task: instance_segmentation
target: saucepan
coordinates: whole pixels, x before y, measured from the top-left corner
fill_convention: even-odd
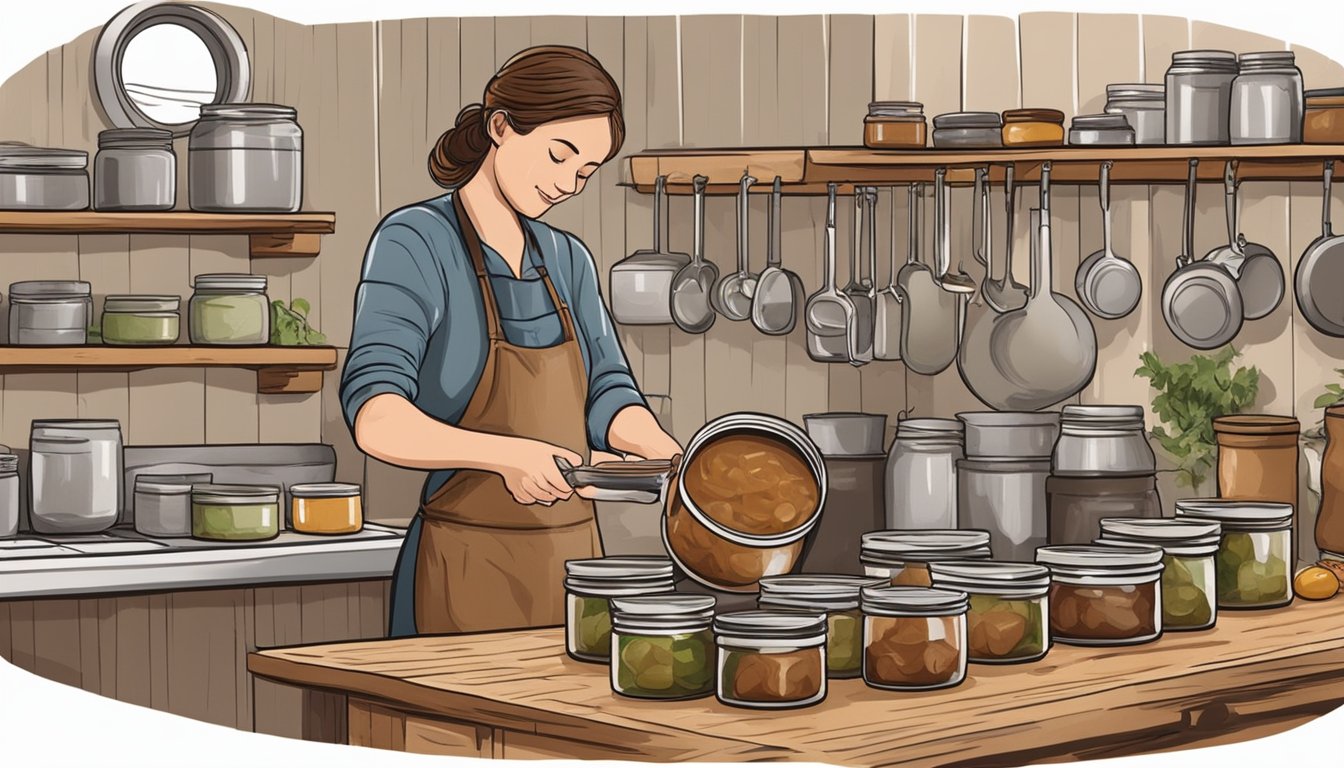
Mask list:
[[[1244,318],[1242,295],[1236,281],[1224,267],[1210,261],[1193,259],[1193,223],[1197,186],[1196,179],[1198,159],[1190,159],[1189,163],[1185,197],[1182,244],[1176,262],[1177,268],[1164,284],[1162,307],[1166,323],[1175,336],[1190,347],[1205,350],[1218,348],[1230,342],[1241,329]]]
[[[1298,306],[1304,318],[1319,332],[1336,337],[1344,337],[1344,236],[1337,236],[1332,231],[1330,213],[1334,159],[1324,161],[1324,192],[1322,218],[1322,234],[1307,249],[1300,261],[1295,276],[1295,292]]]
[[[1285,290],[1283,269],[1274,253],[1267,246],[1247,241],[1239,226],[1239,185],[1236,179],[1237,160],[1227,162],[1225,169],[1225,203],[1229,243],[1208,253],[1206,260],[1224,267],[1236,281],[1241,292],[1244,319],[1253,320],[1265,317],[1278,307]]]
[[[652,325],[673,323],[670,308],[670,294],[674,276],[691,261],[689,255],[662,249],[662,211],[665,200],[665,176],[659,175],[655,183],[652,248],[639,250],[612,266],[610,277],[610,302],[612,317],[616,322],[627,325]]]

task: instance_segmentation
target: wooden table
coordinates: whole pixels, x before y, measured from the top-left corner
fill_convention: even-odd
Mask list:
[[[1011,666],[972,665],[963,685],[943,691],[901,694],[870,689],[860,680],[832,681],[827,700],[811,708],[772,713],[726,707],[712,698],[664,704],[623,699],[610,692],[606,666],[578,663],[564,656],[562,629],[363,642],[268,650],[250,654],[248,668],[258,676],[328,694],[327,706],[310,706],[306,731],[354,744],[424,753],[510,758],[682,760],[803,760],[845,765],[1016,765],[1047,759],[1106,757],[1239,741],[1288,730],[1344,703],[1344,597],[1321,603],[1303,602],[1275,611],[1224,613],[1213,631],[1168,634],[1155,643],[1128,648],[1088,649],[1056,645],[1042,662]]]

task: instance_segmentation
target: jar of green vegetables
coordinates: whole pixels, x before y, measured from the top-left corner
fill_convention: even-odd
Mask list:
[[[610,598],[669,593],[674,590],[673,569],[670,559],[657,557],[625,556],[565,561],[566,617],[566,647],[568,655],[579,661],[609,663],[611,652],[611,629]]]
[[[1143,545],[1160,547],[1164,551],[1161,582],[1163,622],[1163,630],[1184,631],[1208,629],[1216,623],[1217,601],[1215,564],[1221,533],[1221,523],[1191,518],[1102,518],[1100,522],[1101,536],[1093,542],[1098,545],[1121,546]]]
[[[179,314],[180,296],[134,295],[114,295],[105,297],[101,319],[101,331],[103,343],[111,345],[165,345],[175,343],[179,336]]]
[[[890,584],[889,577],[869,577],[846,575],[812,575],[801,574],[767,577],[760,580],[759,608],[827,614],[826,673],[830,679],[853,678],[861,676],[863,659],[862,616],[860,609],[860,594],[863,587]]]
[[[1207,520],[1221,522],[1221,537],[1215,560],[1215,575],[1218,607],[1233,609],[1268,608],[1286,605],[1292,601],[1292,528],[1293,506],[1287,503],[1228,499],[1189,499],[1176,501],[1177,518]]]
[[[191,343],[203,345],[266,345],[270,338],[270,305],[266,295],[267,277],[247,274],[203,274],[195,277],[194,292],[189,303],[189,336]]]
[[[966,592],[969,597],[967,618],[968,638],[968,660],[977,663],[999,664],[1035,661],[1045,656],[1050,647],[1048,594],[1051,581],[1050,569],[1036,563],[964,560],[935,562],[929,565],[933,583],[936,588]]]
[[[715,644],[711,628],[716,600],[711,596],[680,594],[662,595],[612,599],[612,655],[610,669],[611,686],[616,693],[633,698],[661,700],[695,699],[714,692]]]

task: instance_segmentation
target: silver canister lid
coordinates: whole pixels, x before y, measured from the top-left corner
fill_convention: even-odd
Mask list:
[[[1124,114],[1104,113],[1103,114],[1081,115],[1074,117],[1071,124],[1071,130],[1094,130],[1098,131],[1107,130],[1131,130],[1127,119]]]
[[[1165,101],[1165,84],[1133,83],[1108,84],[1106,91],[1108,100],[1129,100],[1140,101],[1144,100]]]
[[[181,298],[177,296],[159,295],[110,295],[105,298],[103,307],[105,312],[118,313],[170,313],[179,311]]]
[[[80,150],[37,147],[14,143],[0,145],[0,170],[27,170],[36,172],[62,170],[83,170],[87,168],[88,153]]]
[[[90,282],[80,281],[58,280],[54,281],[44,280],[15,282],[9,285],[10,300],[50,300],[91,298],[91,286]]]
[[[1295,66],[1295,55],[1293,51],[1267,51],[1263,52],[1254,52],[1239,54],[1238,59],[1238,66],[1241,71],[1249,71],[1284,68],[1290,68]]]
[[[811,574],[793,574],[761,578],[759,602],[762,606],[802,610],[844,611],[858,608],[861,589],[866,586],[878,586],[890,583],[888,578],[845,575]]]
[[[1237,69],[1237,56],[1234,52],[1222,50],[1202,49],[1173,52],[1172,58],[1172,66],[1178,68],[1202,69],[1210,71],[1234,73]]]
[[[202,105],[200,109],[201,118],[210,118],[244,120],[293,120],[297,118],[297,110],[293,107],[276,104],[254,103],[219,103],[208,105]]]
[[[8,453],[4,453],[0,455],[0,473],[7,474],[12,474],[18,471],[18,455]]]
[[[226,291],[232,290],[252,292],[264,292],[267,288],[267,277],[260,275],[229,273],[198,274],[193,281],[193,288],[199,290]]]
[[[747,640],[758,639],[789,639],[800,640],[819,637],[824,639],[827,623],[827,614],[795,611],[746,610],[726,613],[716,616],[713,622],[713,629],[717,637]]]
[[[956,419],[928,418],[903,419],[897,423],[897,439],[925,439],[923,438],[961,440],[964,433],[964,426],[962,422]]]
[[[1190,517],[1221,522],[1224,532],[1231,530],[1281,530],[1291,527],[1294,506],[1286,503],[1262,501],[1227,499],[1182,499],[1176,501],[1175,506],[1177,519]]]
[[[211,473],[195,473],[193,474],[139,474],[135,476],[134,489],[135,493],[145,493],[159,495],[184,495],[189,494],[195,485],[208,484],[214,480]]]
[[[304,483],[288,486],[289,493],[292,498],[346,498],[359,496],[361,492],[361,486],[353,483],[324,482],[320,483]]]
[[[116,128],[102,131],[98,134],[98,145],[100,149],[109,148],[138,149],[166,149],[171,150],[173,137],[171,131],[152,128]]]
[[[212,484],[192,485],[192,503],[215,505],[240,505],[275,504],[279,502],[280,488],[274,486],[254,485]]]
[[[875,101],[868,104],[868,115],[878,117],[923,117],[923,103],[910,101]]]
[[[1003,124],[1003,119],[1001,114],[997,112],[953,112],[939,115],[934,118],[933,123],[935,129],[978,128],[1001,128]]]
[[[969,595],[961,590],[902,586],[885,586],[881,587],[864,587],[861,596],[861,609],[866,614],[897,616],[954,616],[966,612],[969,606]]]
[[[89,431],[120,431],[120,422],[112,419],[34,419],[31,423],[31,430],[35,433],[41,430]]]

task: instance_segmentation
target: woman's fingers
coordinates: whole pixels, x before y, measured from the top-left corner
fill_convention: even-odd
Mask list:
[[[549,505],[555,501],[555,495],[541,483],[534,478],[530,477],[524,477],[520,484],[523,490],[529,495],[538,503]]]
[[[518,503],[525,505],[529,505],[537,503],[535,497],[523,490],[520,485],[520,487],[509,488],[511,494]]]
[[[554,494],[556,498],[563,499],[567,498],[573,493],[573,489],[566,480],[562,472],[556,467],[545,468],[539,476],[533,478],[542,488]]]

